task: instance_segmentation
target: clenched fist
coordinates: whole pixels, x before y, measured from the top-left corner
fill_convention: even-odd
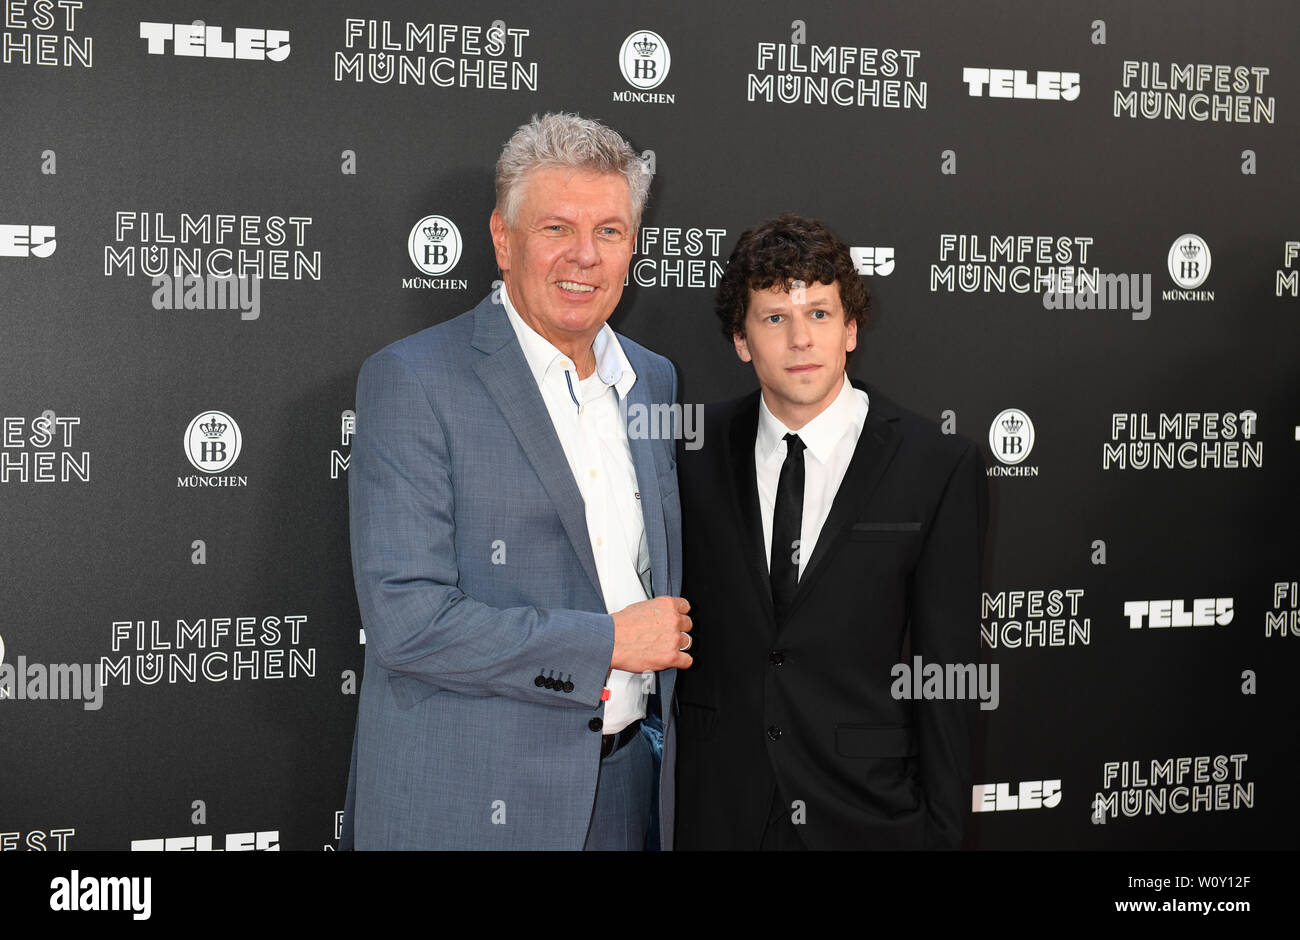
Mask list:
[[[690,631],[692,627],[691,619],[685,615],[690,609],[690,603],[681,597],[662,596],[633,604],[613,614],[614,628],[614,644],[611,667],[635,673],[650,670],[658,671],[669,668],[689,668],[693,658],[682,650],[691,646]]]

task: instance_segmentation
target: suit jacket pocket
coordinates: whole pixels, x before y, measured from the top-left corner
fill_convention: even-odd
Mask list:
[[[917,751],[911,726],[835,725],[836,749],[839,755],[848,757],[903,758],[914,755]]]
[[[860,522],[854,523],[851,532],[851,540],[856,541],[894,541],[914,539],[919,536],[922,524],[918,522]]]

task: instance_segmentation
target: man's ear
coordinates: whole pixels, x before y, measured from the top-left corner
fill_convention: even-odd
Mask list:
[[[733,336],[733,341],[736,353],[740,360],[744,362],[750,362],[752,358],[747,347],[746,341],[743,335],[736,332]]]
[[[489,225],[493,241],[498,269],[503,272],[509,270],[510,266],[509,260],[508,227],[499,209],[494,209],[490,217]]]
[[[850,352],[856,349],[857,344],[858,322],[855,318],[849,317],[846,326],[846,352]]]

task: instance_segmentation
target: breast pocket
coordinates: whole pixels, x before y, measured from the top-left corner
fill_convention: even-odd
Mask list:
[[[918,522],[862,522],[854,523],[851,532],[851,541],[905,541],[918,539],[921,533],[922,523]]]

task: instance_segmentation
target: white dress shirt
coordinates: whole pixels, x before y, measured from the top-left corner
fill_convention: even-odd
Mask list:
[[[508,317],[545,404],[584,503],[588,535],[607,612],[613,613],[649,597],[650,561],[635,470],[619,406],[637,379],[610,326],[604,324],[591,345],[597,363],[593,374],[580,380],[574,363],[520,318],[503,284],[501,294]],[[602,733],[613,734],[646,715],[646,701],[654,686],[654,672],[639,674],[613,669],[605,684],[610,694],[605,706]]]
[[[801,578],[814,549],[853,454],[868,413],[869,399],[865,391],[854,388],[845,375],[839,395],[823,411],[797,431],[792,431],[774,416],[761,396],[754,456],[765,551],[770,570],[774,505],[781,469],[787,454],[786,433],[797,433],[804,445],[805,474],[800,541],[798,549],[798,573]]]

